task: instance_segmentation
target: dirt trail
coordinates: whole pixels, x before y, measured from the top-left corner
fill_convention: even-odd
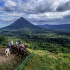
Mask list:
[[[17,56],[15,54],[11,54],[11,55],[7,57],[5,54],[5,48],[0,48],[0,64],[3,64],[13,60],[16,59]]]

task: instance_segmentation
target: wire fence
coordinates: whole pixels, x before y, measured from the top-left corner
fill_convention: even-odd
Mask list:
[[[25,64],[33,57],[33,53],[28,56],[26,58],[19,67],[14,70],[22,70],[23,69]]]

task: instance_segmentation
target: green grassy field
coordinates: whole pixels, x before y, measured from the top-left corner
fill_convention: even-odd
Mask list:
[[[46,50],[34,50],[27,48],[28,53],[34,53],[34,55],[31,59],[31,60],[28,61],[24,67],[23,70],[70,70],[70,53],[65,53],[67,54],[62,53],[56,54],[50,52]],[[0,70],[13,70],[19,66],[22,62],[24,59],[22,58],[23,59],[19,59],[15,61],[11,62],[9,62],[5,64],[0,65]]]
[[[27,49],[30,53],[34,52],[34,56],[33,57],[26,65],[23,70],[70,70],[70,54],[69,53],[67,54],[60,54],[62,53],[58,54],[54,54],[49,52],[50,51],[39,50],[35,50]]]

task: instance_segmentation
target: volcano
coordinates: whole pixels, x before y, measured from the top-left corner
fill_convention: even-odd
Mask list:
[[[24,18],[22,17],[20,18],[10,25],[6,27],[2,28],[5,29],[20,29],[27,28],[32,28],[33,29],[40,28],[36,26],[31,23],[27,20]]]

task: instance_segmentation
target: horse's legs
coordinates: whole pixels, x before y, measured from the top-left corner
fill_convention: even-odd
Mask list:
[[[6,53],[6,56],[8,56],[8,53]]]
[[[7,54],[10,55],[10,52]]]

